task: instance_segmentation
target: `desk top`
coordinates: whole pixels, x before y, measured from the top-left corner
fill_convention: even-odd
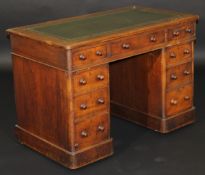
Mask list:
[[[80,42],[82,41],[95,39],[97,37],[101,37],[111,35],[115,33],[125,32],[142,28],[147,26],[170,22],[179,19],[184,18],[197,17],[193,15],[164,10],[155,9],[138,6],[131,6],[133,7],[128,7],[112,10],[90,14],[77,17],[74,17],[56,20],[37,24],[15,28],[7,30],[10,33],[16,33],[20,35],[24,35],[29,36],[36,38],[44,38],[48,43],[57,42],[63,45],[68,45]]]

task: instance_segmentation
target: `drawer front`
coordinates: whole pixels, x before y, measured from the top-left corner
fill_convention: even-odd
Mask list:
[[[175,40],[184,39],[188,37],[191,37],[195,35],[195,24],[193,23],[188,23],[190,24],[185,24],[172,27],[168,29],[168,41]]]
[[[109,100],[108,95],[108,88],[102,88],[104,89],[99,89],[93,92],[78,96],[74,98],[74,108],[75,118],[80,117],[84,115],[90,114],[92,113],[100,110],[105,111],[105,110],[108,111]]]
[[[142,49],[146,48],[144,47],[154,46],[157,44],[159,44],[165,42],[165,32],[163,31],[159,31],[157,32],[146,34],[142,34],[137,36],[129,37],[119,40],[114,41],[111,45],[111,51],[113,55],[120,54],[125,54],[131,51]]]
[[[190,63],[187,63],[174,67],[168,69],[167,72],[167,88],[170,88],[175,87],[180,84],[187,83],[192,81],[192,62],[188,62]]]
[[[193,101],[193,89],[192,84],[188,85],[187,85],[181,88],[177,89],[173,91],[168,92],[166,96],[166,112],[167,116],[170,116],[178,113],[188,109],[192,107]]]
[[[109,134],[110,130],[109,125],[109,118],[108,114],[102,114],[104,115],[95,116],[91,118],[85,120],[75,124],[75,149],[77,150],[97,144],[108,139],[109,139]]]
[[[96,88],[103,87],[103,86],[107,86],[109,81],[108,65],[103,65],[105,66],[99,66],[91,69],[85,70],[87,71],[77,72],[73,73],[73,80],[74,90],[73,88],[74,93],[84,92],[92,90]]]
[[[99,61],[106,57],[107,57],[107,50],[106,45],[103,45],[99,46],[87,49],[77,50],[79,51],[74,51],[72,54],[72,66],[75,67],[81,66],[95,62]]]
[[[166,59],[167,65],[173,65],[183,62],[189,61],[191,60],[193,55],[192,54],[193,50],[192,52],[192,43],[185,43],[187,44],[179,45],[167,48],[166,51]]]

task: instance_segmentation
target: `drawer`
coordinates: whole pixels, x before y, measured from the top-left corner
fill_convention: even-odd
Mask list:
[[[168,66],[171,65],[173,65],[178,64],[182,62],[186,62],[191,60],[193,55],[192,54],[193,50],[192,52],[192,43],[185,43],[187,44],[178,45],[171,47],[167,48],[166,51],[166,62]]]
[[[195,23],[188,23],[186,24],[185,24],[174,26],[168,29],[168,35],[167,37],[168,41],[175,40],[184,39],[188,37],[191,37],[195,35]]]
[[[107,57],[107,50],[106,45],[102,45],[100,46],[99,46],[87,49],[83,49],[75,51],[73,51],[72,56],[72,67],[76,67],[86,65],[84,64],[88,64],[99,61],[106,57]]]
[[[136,36],[129,37],[121,39],[122,40],[117,40],[112,43],[111,44],[111,51],[113,55],[118,54],[125,54],[131,51],[142,49],[143,49],[144,51],[145,47],[149,47],[154,46],[157,44],[161,44],[161,43],[165,42],[165,32],[163,31],[158,31],[158,32],[143,34]]]
[[[192,62],[188,62],[190,63],[187,63],[174,67],[167,69],[166,80],[167,78],[167,88],[177,87],[175,86],[185,83],[192,82]]]
[[[76,93],[90,91],[97,88],[105,86],[107,86],[109,81],[109,72],[108,65],[103,65],[105,66],[99,66],[94,68],[88,69],[85,71],[77,72],[73,73],[73,82],[74,90],[73,88],[74,93]]]
[[[108,88],[102,88],[104,89],[99,89],[90,93],[89,93],[75,97],[74,100],[74,108],[75,118],[80,117],[84,115],[90,114],[100,110],[105,111],[105,110],[108,111],[109,103],[108,92]]]
[[[104,115],[95,116],[91,118],[84,120],[75,124],[75,140],[74,147],[75,145],[75,150],[77,150],[97,144],[108,139],[109,139],[110,126],[109,122],[109,118],[108,114],[102,114]]]
[[[193,87],[192,83],[181,88],[179,88],[175,90],[171,91],[166,94],[166,112],[167,116],[170,116],[178,113],[188,109],[192,107],[193,103]]]

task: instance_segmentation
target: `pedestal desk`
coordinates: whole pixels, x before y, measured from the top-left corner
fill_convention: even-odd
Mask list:
[[[160,10],[137,6],[123,8],[75,17],[46,22],[38,24],[14,28],[7,31],[11,41],[17,116],[16,132],[20,142],[48,157],[71,169],[75,169],[111,155],[113,152],[110,134],[110,113],[114,115],[161,133],[166,133],[194,122],[193,90],[194,70],[194,53],[195,27],[198,16],[164,10]]]

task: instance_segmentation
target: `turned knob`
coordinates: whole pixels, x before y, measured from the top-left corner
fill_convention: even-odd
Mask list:
[[[184,99],[185,100],[189,100],[191,98],[189,96],[185,96]]]
[[[83,110],[87,109],[87,105],[86,104],[82,104],[81,103],[80,108]]]
[[[172,99],[171,102],[172,105],[175,105],[179,102],[176,100]]]
[[[150,39],[151,42],[156,42],[156,37],[155,36],[151,36]]]
[[[104,131],[104,129],[105,129],[103,125],[99,125],[98,127],[98,131]]]
[[[104,80],[104,75],[99,74],[98,76],[97,74],[97,79],[100,80]]]
[[[86,60],[86,59],[85,55],[81,54],[80,53],[79,59],[82,60]]]
[[[192,33],[192,29],[188,28],[185,30],[187,33]]]
[[[171,58],[176,58],[176,54],[173,52],[171,52],[170,55]]]
[[[83,130],[81,133],[82,138],[83,137],[87,137],[88,135],[87,131]]]
[[[79,83],[82,85],[86,85],[87,83],[88,82],[84,79],[80,79]]]
[[[172,80],[176,80],[177,78],[178,77],[174,74],[172,74],[171,77]]]
[[[184,71],[184,75],[190,75],[190,72],[186,70]]]
[[[184,54],[189,54],[190,53],[189,49],[185,49],[184,52]]]
[[[98,56],[102,56],[102,52],[100,51],[96,51],[96,55]]]
[[[102,98],[100,98],[97,100],[98,104],[104,104],[104,99]]]
[[[173,34],[175,36],[179,36],[180,32],[178,31],[174,31]]]
[[[74,145],[75,148],[78,148],[79,146],[78,142],[77,144],[76,142]]]
[[[125,43],[121,46],[125,49],[129,49],[130,47],[130,45]]]

